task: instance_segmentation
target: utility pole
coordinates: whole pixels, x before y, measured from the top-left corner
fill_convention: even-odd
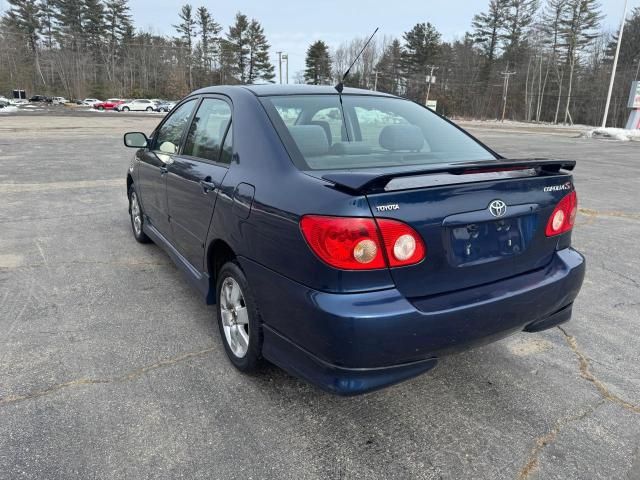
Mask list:
[[[283,52],[281,51],[277,51],[276,54],[278,55],[279,73],[279,83],[282,84],[282,56]]]
[[[425,105],[427,105],[429,99],[431,86],[433,78],[433,75],[434,71],[439,69],[440,68],[432,65],[427,65],[426,68],[431,70],[428,79],[427,78],[428,83],[428,87],[425,101]]]
[[[505,71],[500,74],[504,77],[503,90],[503,105],[502,116],[501,120],[503,123],[505,118],[506,112],[506,108],[508,95],[509,83],[511,76],[516,74],[516,72],[508,72],[508,63]]]
[[[617,45],[613,64],[612,69],[610,81],[606,103],[605,110],[602,122],[602,128],[605,128],[609,111],[611,98],[612,94],[612,90],[614,85],[615,77],[621,44],[626,18],[627,8],[627,0],[625,0],[624,6],[624,10],[618,37]]]
[[[286,84],[289,84],[289,61],[288,54],[283,54],[282,57],[283,60],[286,60]]]

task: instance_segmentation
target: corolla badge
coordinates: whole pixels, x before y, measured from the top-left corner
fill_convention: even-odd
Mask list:
[[[571,190],[572,188],[572,184],[571,182],[567,182],[561,185],[557,185],[544,187],[543,191],[546,192],[560,191],[567,190]]]
[[[491,214],[495,217],[501,217],[505,215],[506,214],[507,206],[502,200],[493,200],[489,205],[489,210]]]

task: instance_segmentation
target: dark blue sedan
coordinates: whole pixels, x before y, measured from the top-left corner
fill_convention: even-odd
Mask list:
[[[564,160],[513,160],[503,158],[446,119],[411,101],[380,93],[347,88],[340,94],[330,86],[257,86],[212,87],[196,91],[178,104],[148,138],[142,133],[125,134],[125,146],[139,148],[126,175],[133,233],[138,242],[152,241],[164,249],[208,302],[216,305],[218,325],[229,360],[243,372],[256,370],[263,358],[330,392],[347,395],[371,391],[416,376],[434,367],[440,357],[490,342],[519,331],[536,332],[568,321],[585,273],[584,258],[571,247],[571,232],[577,212],[577,199],[570,171],[576,163]]]

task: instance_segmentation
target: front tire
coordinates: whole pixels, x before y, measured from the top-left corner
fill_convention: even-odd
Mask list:
[[[262,325],[256,303],[244,274],[235,260],[224,264],[217,275],[216,293],[217,303],[217,319],[220,332],[227,356],[236,368],[245,373],[255,372],[260,366],[262,362]]]
[[[128,107],[123,107],[121,110],[124,112],[129,112],[130,110],[130,108]]]
[[[144,217],[141,205],[137,193],[133,184],[129,187],[128,197],[129,195],[129,209],[130,217],[134,238],[140,243],[150,243],[151,241],[149,237],[144,232]]]

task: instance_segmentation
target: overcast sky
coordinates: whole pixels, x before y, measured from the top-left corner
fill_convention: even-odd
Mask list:
[[[190,0],[194,8],[204,4],[210,9],[215,19],[223,25],[225,32],[238,11],[261,21],[272,48],[272,57],[277,69],[275,52],[280,50],[288,53],[290,57],[290,82],[296,72],[304,68],[304,58],[306,49],[313,40],[322,39],[332,47],[356,36],[364,37],[370,34],[376,26],[381,27],[378,35],[399,36],[418,22],[432,22],[442,34],[445,40],[451,40],[464,34],[469,28],[473,15],[486,8],[489,0],[402,0],[398,1],[362,0],[344,0],[340,2],[333,0],[246,0],[222,1]],[[186,0],[129,0],[136,27],[162,34],[175,35],[172,25],[178,22],[177,13]],[[618,28],[625,0],[600,0],[606,17],[605,26],[611,29]],[[640,0],[629,0],[629,9],[640,5]],[[5,0],[0,0],[0,8],[7,5]]]

